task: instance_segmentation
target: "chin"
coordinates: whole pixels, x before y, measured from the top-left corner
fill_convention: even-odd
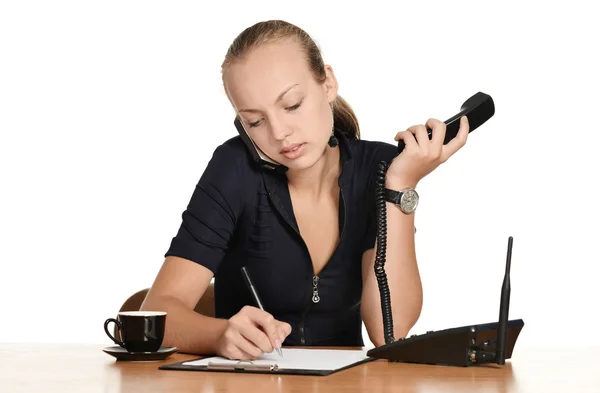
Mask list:
[[[293,160],[295,161],[287,164],[283,164],[287,166],[289,170],[296,171],[300,171],[308,169],[312,167],[316,164],[317,161],[315,160],[308,162],[309,161]]]

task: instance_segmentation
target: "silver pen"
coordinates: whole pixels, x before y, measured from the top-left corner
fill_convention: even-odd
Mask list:
[[[241,269],[243,275],[247,285],[254,299],[258,306],[261,310],[265,311],[265,310],[260,299],[251,279],[249,274],[245,266],[244,265]],[[280,356],[283,357],[283,354],[281,348],[275,348],[275,349]]]

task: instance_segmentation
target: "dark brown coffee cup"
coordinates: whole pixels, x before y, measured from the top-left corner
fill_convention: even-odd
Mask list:
[[[162,311],[127,311],[118,313],[117,318],[109,318],[105,321],[104,326],[105,333],[117,344],[124,348],[129,352],[157,352],[161,347],[164,337],[167,313]],[[112,336],[108,329],[108,325],[112,322],[116,324],[120,334],[121,341]]]

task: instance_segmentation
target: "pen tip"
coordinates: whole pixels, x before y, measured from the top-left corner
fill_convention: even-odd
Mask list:
[[[282,351],[281,348],[276,348],[277,351],[280,356],[283,357]]]

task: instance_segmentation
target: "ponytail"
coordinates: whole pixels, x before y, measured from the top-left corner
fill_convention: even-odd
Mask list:
[[[351,106],[345,99],[338,95],[333,103],[334,125],[335,128],[343,132],[348,139],[360,139],[360,130],[357,118]]]

